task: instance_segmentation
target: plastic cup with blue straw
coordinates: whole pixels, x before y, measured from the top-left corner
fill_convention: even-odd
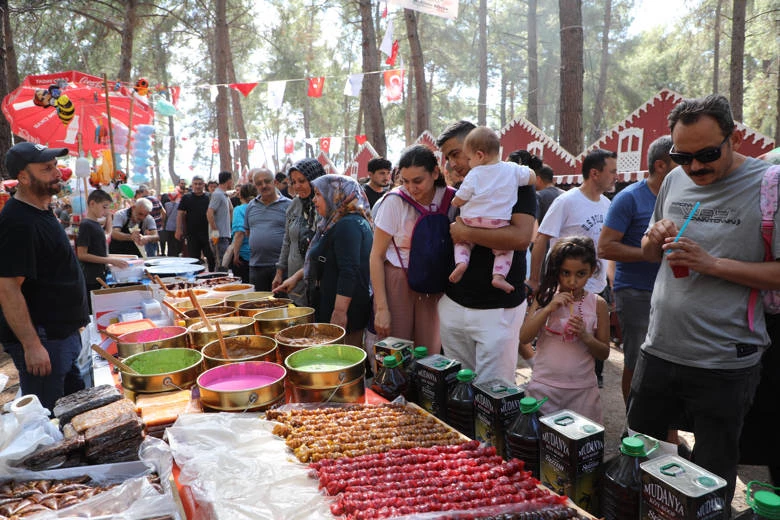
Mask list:
[[[677,243],[686,229],[695,213],[699,209],[701,202],[696,202],[684,221],[673,242],[673,243]],[[690,272],[688,266],[671,266],[675,278],[681,278],[689,276]],[[671,250],[667,250],[665,254],[671,253]]]

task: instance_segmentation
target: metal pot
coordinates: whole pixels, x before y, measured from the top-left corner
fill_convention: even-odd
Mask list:
[[[250,301],[243,303],[238,306],[238,314],[241,316],[254,317],[259,311],[275,308],[286,307],[293,303],[291,299],[277,298],[269,298],[267,299]]]
[[[274,363],[258,361],[251,361],[220,366],[205,371],[197,380],[202,405],[207,408],[225,411],[253,411],[265,409],[284,400],[286,371],[284,367]]]
[[[256,327],[259,333],[268,336],[272,336],[284,329],[295,325],[313,322],[315,309],[309,307],[286,307],[260,311],[253,316],[256,321]]]
[[[363,349],[348,345],[321,345],[300,350],[288,356],[284,362],[296,402],[364,402],[365,390],[364,380],[366,353]]]
[[[233,316],[237,312],[235,308],[223,305],[218,306],[204,307],[202,308],[207,317],[212,318],[220,318]],[[200,314],[197,309],[191,309],[183,313],[189,317],[184,320],[186,328],[198,322],[202,321]]]
[[[229,283],[227,284],[219,285],[211,287],[211,291],[215,294],[225,295],[226,297],[230,295],[244,293],[254,291],[254,284],[234,283]]]
[[[346,333],[345,329],[339,326],[327,323],[310,323],[289,327],[277,333],[274,337],[278,344],[278,349],[281,363],[284,363],[287,356],[302,349],[308,348],[314,346],[336,343],[342,339]]]
[[[255,335],[224,337],[225,344],[230,360],[223,357],[219,340],[207,344],[201,350],[204,357],[204,365],[206,369],[232,363],[250,361],[262,361],[275,362],[277,358],[277,344],[275,340],[269,337]]]
[[[184,348],[173,348],[148,351],[133,355],[124,360],[125,364],[140,373],[135,375],[124,371],[121,372],[122,385],[125,389],[138,393],[155,393],[188,388],[194,385],[202,368],[203,355],[196,350]]]
[[[218,296],[209,296],[207,297],[198,297],[197,301],[203,308],[215,306],[223,306],[226,299]],[[173,300],[173,301],[166,297],[166,300],[170,301],[176,308],[184,311],[189,310],[194,308],[190,299],[189,298],[177,299]]]
[[[124,358],[143,352],[152,350],[172,348],[186,348],[188,345],[186,328],[177,326],[167,326],[144,330],[126,333],[119,336],[117,343],[117,349],[119,357]]]
[[[233,317],[217,318],[209,321],[213,324],[218,322],[222,330],[223,337],[226,338],[241,335],[251,335],[255,334],[255,326],[254,319],[250,317],[245,317],[231,316]],[[211,342],[219,339],[216,329],[209,331],[206,326],[201,320],[187,328],[190,338],[190,344],[199,349]]]
[[[250,301],[266,299],[273,297],[273,292],[267,291],[260,291],[258,292],[247,292],[229,295],[225,299],[225,305],[236,307],[236,308],[243,303]]]

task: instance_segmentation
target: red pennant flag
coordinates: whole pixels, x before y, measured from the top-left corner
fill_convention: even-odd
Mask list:
[[[356,134],[355,139],[358,145],[361,145],[367,142],[367,138],[366,134],[360,134],[362,135],[357,135]]]
[[[218,139],[214,138],[212,141],[212,154],[219,154],[219,143]]]
[[[324,76],[320,77],[314,77],[308,79],[308,96],[318,98],[322,96],[325,78]]]
[[[254,150],[255,144],[256,144],[256,140],[254,139],[248,139],[247,144],[247,149],[250,151]]]
[[[259,83],[256,82],[252,83],[235,83],[229,84],[229,87],[239,91],[246,97],[257,85]]]
[[[168,88],[170,90],[172,105],[177,106],[179,100],[181,89],[181,87],[177,86],[173,87]]]
[[[388,102],[393,102],[401,100],[403,96],[403,69],[395,69],[393,70],[388,70],[384,72],[385,94]]]
[[[391,55],[387,57],[386,64],[391,66],[395,66],[395,63],[398,57],[399,49],[399,44],[398,40],[394,40],[392,46],[392,50]]]
[[[292,154],[294,150],[294,142],[293,138],[289,137],[285,137],[284,146],[284,153],[288,155]]]
[[[387,4],[385,1],[385,5],[381,15],[382,18],[387,18],[388,13],[388,9]]]
[[[321,137],[319,143],[320,148],[324,153],[329,153],[329,150],[331,139],[330,137]]]

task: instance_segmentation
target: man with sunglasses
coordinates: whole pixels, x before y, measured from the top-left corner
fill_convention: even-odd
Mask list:
[[[759,380],[761,354],[769,342],[761,303],[749,304],[751,289],[780,289],[780,261],[765,262],[760,230],[761,217],[758,205],[760,186],[767,163],[736,153],[743,136],[736,131],[728,101],[719,95],[684,100],[668,115],[673,144],[669,156],[679,165],[664,179],[642,246],[645,260],[661,263],[653,290],[649,328],[635,371],[628,403],[628,426],[633,430],[663,439],[668,429],[692,430],[696,439],[692,461],[727,480],[727,505],[733,496],[739,452],[738,443],[744,419]],[[678,241],[680,228],[697,203],[701,203]],[[776,233],[772,246],[773,258],[780,258],[780,237]],[[775,227],[780,226],[780,218],[776,215]]]

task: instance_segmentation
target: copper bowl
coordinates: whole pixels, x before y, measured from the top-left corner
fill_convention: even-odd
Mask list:
[[[312,323],[314,319],[314,309],[310,307],[283,307],[260,311],[253,316],[256,321],[256,328],[259,334],[272,336],[284,329],[296,325],[308,323]]]
[[[219,323],[224,338],[242,335],[253,335],[255,332],[255,323],[253,318],[249,317],[245,317],[231,316],[232,317],[218,318],[208,320],[213,324]],[[190,338],[190,342],[195,348],[199,349],[211,342],[220,339],[215,326],[210,332],[207,327],[201,320],[187,328]]]
[[[237,312],[235,308],[223,305],[201,308],[208,318],[220,318],[233,316]],[[199,311],[196,309],[191,309],[183,313],[189,317],[184,320],[186,328],[198,322],[202,321]]]
[[[248,301],[238,306],[238,316],[254,317],[259,311],[275,308],[286,307],[293,303],[291,299],[278,298],[268,298],[268,299]]]
[[[285,368],[277,364],[259,361],[251,361],[219,366],[205,371],[197,380],[202,405],[210,409],[226,411],[257,411],[265,409],[284,400],[286,372]]]
[[[177,349],[162,349],[138,353],[125,359],[124,363],[139,373],[136,374],[121,371],[122,387],[136,393],[155,393],[188,388],[194,385],[202,368],[203,357],[200,352],[190,349]]]
[[[346,333],[345,329],[337,325],[326,323],[309,323],[289,327],[277,333],[274,337],[278,344],[278,350],[280,358],[280,362],[284,363],[287,356],[302,349],[308,348],[314,346],[336,343],[342,339]]]
[[[187,337],[187,328],[178,326],[165,326],[125,333],[118,337],[117,342],[117,351],[120,358],[125,358],[143,352],[153,350],[171,348],[185,348],[188,346]]]
[[[214,367],[232,363],[250,361],[264,361],[275,362],[277,358],[277,344],[275,340],[269,337],[256,335],[243,335],[224,338],[225,345],[229,358],[224,359],[219,340],[207,344],[201,349],[204,359],[204,368],[209,369]]]
[[[237,307],[246,302],[257,300],[266,299],[273,297],[273,293],[269,291],[259,291],[261,292],[254,291],[228,295],[225,299],[225,305]]]

